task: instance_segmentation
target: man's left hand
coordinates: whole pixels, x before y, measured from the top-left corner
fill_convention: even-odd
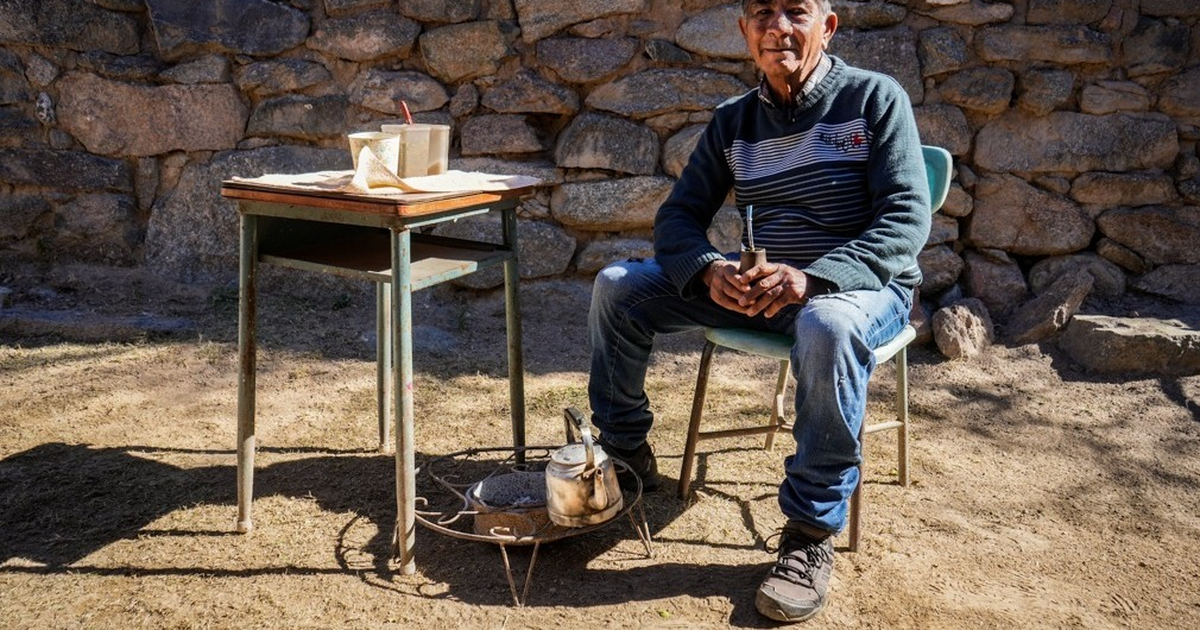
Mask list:
[[[755,316],[762,312],[769,319],[777,314],[786,306],[805,303],[814,287],[809,277],[801,270],[783,264],[767,263],[748,270],[740,276],[745,282],[751,285],[751,289],[739,299],[738,304],[748,316]]]

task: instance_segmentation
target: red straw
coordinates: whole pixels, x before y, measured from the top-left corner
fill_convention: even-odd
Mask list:
[[[413,124],[413,119],[409,109],[406,102],[402,100],[400,104],[405,120],[405,124]]]

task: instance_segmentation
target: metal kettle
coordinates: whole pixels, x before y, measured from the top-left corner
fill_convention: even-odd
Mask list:
[[[582,439],[582,443],[571,443],[554,451],[545,471],[547,508],[551,522],[564,527],[582,527],[602,523],[615,517],[624,506],[623,497],[616,476],[613,462],[601,447],[595,445],[591,431],[578,409],[569,406],[564,413],[568,428],[574,425]]]

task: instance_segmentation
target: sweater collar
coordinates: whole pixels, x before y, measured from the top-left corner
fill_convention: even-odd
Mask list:
[[[827,76],[832,68],[833,64],[829,55],[822,51],[820,59],[817,65],[797,93],[793,95],[792,103],[786,104],[791,108],[799,108],[804,100]],[[775,109],[779,107],[772,96],[765,77],[760,82],[758,90],[758,99],[771,109]]]

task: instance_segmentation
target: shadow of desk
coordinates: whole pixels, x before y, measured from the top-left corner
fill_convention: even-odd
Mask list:
[[[221,195],[237,202],[240,221],[238,422],[237,462],[238,532],[249,532],[253,526],[251,516],[255,447],[257,268],[261,263],[370,281],[377,286],[377,402],[381,451],[388,448],[393,415],[397,509],[392,549],[403,573],[415,573],[415,470],[413,432],[412,292],[496,265],[503,265],[511,415],[514,447],[525,446],[525,415],[517,243],[515,211],[520,198],[532,189],[524,188],[488,193],[375,196],[329,191],[296,191],[233,180],[222,182]],[[501,213],[503,240],[501,245],[414,233],[415,229],[487,212]]]

